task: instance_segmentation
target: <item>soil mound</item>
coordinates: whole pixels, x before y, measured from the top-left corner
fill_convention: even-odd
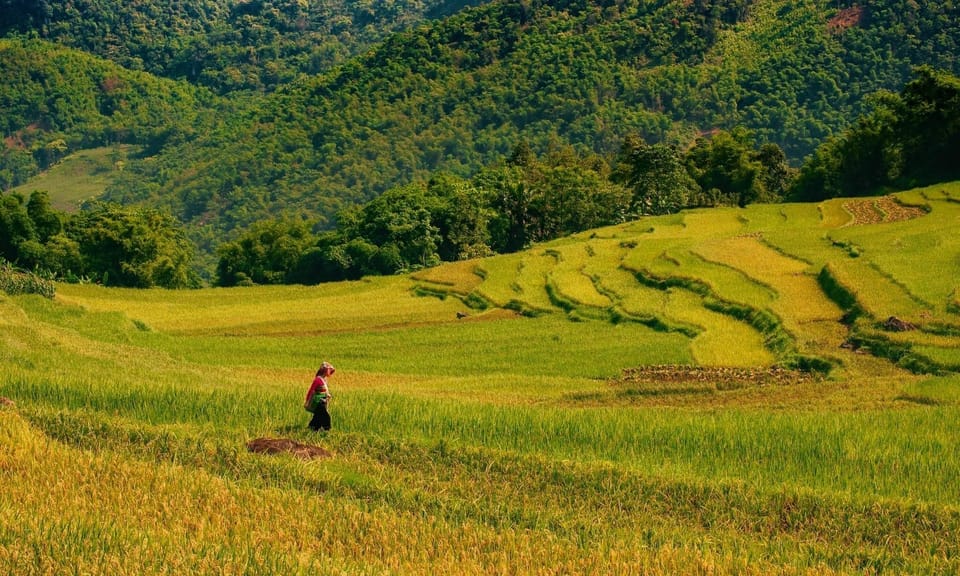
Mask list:
[[[290,439],[274,438],[258,438],[248,442],[247,447],[250,452],[265,454],[278,454],[287,453],[304,460],[328,458],[333,455],[327,450],[320,447],[301,443]]]
[[[890,316],[883,324],[884,329],[888,331],[900,332],[916,330],[917,328],[914,324],[900,319],[894,316]]]
[[[8,398],[4,397],[0,397],[0,407],[7,407],[7,406],[11,407],[16,406],[14,402]]]

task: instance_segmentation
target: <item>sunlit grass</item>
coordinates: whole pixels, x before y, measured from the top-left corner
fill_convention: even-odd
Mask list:
[[[744,220],[741,209],[725,208],[720,210],[708,209],[691,210],[683,213],[683,221],[690,236],[700,241],[715,237],[725,237],[738,234],[744,230]]]
[[[953,346],[936,346],[922,343],[918,345],[914,346],[913,350],[919,354],[953,370],[960,370],[960,349],[954,341]]]
[[[902,399],[917,402],[921,405],[941,405],[956,406],[960,405],[960,377],[952,375],[948,377],[931,378],[916,382],[904,387]],[[955,358],[958,362],[960,366],[960,358]]]
[[[599,292],[591,277],[583,270],[593,258],[593,250],[590,244],[579,244],[565,249],[561,248],[555,249],[559,255],[557,263],[549,275],[548,281],[560,300],[572,302],[577,305],[598,308],[608,308],[611,304],[610,299]]]
[[[127,145],[82,150],[72,153],[46,171],[32,178],[28,182],[11,190],[29,197],[30,192],[41,190],[48,192],[52,205],[59,210],[76,211],[82,202],[95,199],[101,195],[119,173],[127,156],[136,153],[135,149]]]
[[[836,279],[854,293],[859,304],[873,317],[880,320],[893,316],[912,322],[920,322],[921,318],[928,316],[932,308],[919,301],[906,291],[903,286],[898,284],[861,258],[856,258],[831,267]]]
[[[492,564],[509,571],[528,565],[574,572],[622,573],[643,565],[652,573],[671,574],[705,561],[727,573],[750,566],[768,571],[806,552],[816,565],[848,545],[870,538],[869,528],[821,524],[830,536],[811,550],[803,541],[803,518],[822,520],[815,506],[828,506],[828,513],[861,521],[870,517],[907,517],[893,506],[864,509],[854,501],[836,500],[820,503],[808,496],[774,491],[767,496],[721,480],[719,489],[690,482],[666,483],[658,477],[587,466],[514,458],[499,452],[457,448],[458,436],[434,449],[409,444],[342,436],[337,461],[306,466],[226,451],[192,465],[156,463],[63,447],[0,413],[0,431],[7,477],[13,481],[0,497],[0,516],[15,538],[5,545],[0,564],[12,567],[38,566],[58,572],[66,560],[95,572],[166,573],[171,568],[214,573],[312,573],[329,562],[353,571],[488,573]],[[663,429],[654,421],[642,423],[631,436],[658,442],[664,455],[709,441],[725,423],[712,418],[692,428],[677,420],[675,428]],[[504,422],[511,428],[538,426],[552,438],[581,436],[584,447],[627,443],[596,442],[610,427],[578,426],[562,419],[543,426],[532,420],[508,416]],[[725,533],[711,544],[687,545],[684,540],[705,535],[704,529],[677,526],[697,518],[743,526],[740,534]],[[442,433],[462,421],[456,411],[417,411]],[[780,540],[775,547],[762,544],[769,513],[781,516]],[[811,447],[821,443],[817,428],[798,428]],[[757,437],[743,446],[770,454],[772,445]],[[942,548],[947,542],[927,531],[925,545]],[[734,561],[723,552],[731,546],[746,556]],[[587,413],[574,415],[589,425],[598,421]],[[909,550],[906,534],[892,542]],[[809,455],[815,459],[831,452],[818,448]],[[938,516],[922,516],[921,521],[942,521]],[[370,423],[396,424],[390,417]],[[36,452],[47,455],[43,462],[32,457]],[[776,422],[763,423],[782,434]],[[390,505],[367,505],[372,498]],[[48,466],[55,466],[60,473],[51,477]],[[792,443],[779,449],[804,449]],[[686,429],[680,437],[668,433]],[[580,486],[573,494],[566,486]]]
[[[737,302],[760,308],[767,306],[776,298],[776,292],[769,286],[750,277],[734,265],[722,261],[718,263],[710,260],[709,255],[715,254],[714,250],[718,247],[718,243],[705,243],[694,248],[692,252],[672,252],[673,257],[680,263],[684,275],[695,278],[706,284],[717,297],[733,302]]]
[[[63,285],[58,288],[57,299],[65,303],[76,304],[93,311],[121,311],[152,329],[180,333],[229,334],[289,334],[314,333],[396,326],[419,322],[452,321],[464,306],[455,299],[426,298],[415,295],[415,283],[404,277],[380,277],[356,281],[310,287],[300,286],[236,288],[218,288],[189,291],[176,291],[124,289],[107,289],[94,285]]]
[[[843,208],[843,199],[834,199],[823,202],[819,205],[821,212],[823,226],[827,228],[839,228],[848,224],[853,220],[852,215]]]
[[[521,289],[517,282],[518,269],[522,263],[523,255],[519,253],[510,255],[499,256],[484,260],[477,266],[483,278],[483,282],[476,290],[482,297],[497,306],[503,307],[519,298]]]
[[[525,306],[538,311],[553,311],[558,310],[547,289],[548,279],[551,272],[557,265],[557,255],[547,251],[531,251],[522,261],[517,272],[516,284],[519,288],[519,295]]]
[[[913,205],[925,205],[930,201],[947,201],[960,199],[960,182],[954,182],[950,183],[943,183],[899,193],[896,196],[902,199],[905,203]]]
[[[778,297],[769,305],[792,329],[799,329],[801,324],[823,320],[839,321],[841,314],[839,308],[823,294],[814,278],[806,273],[810,266],[805,262],[788,257],[770,248],[753,237],[736,237],[729,240],[699,247],[699,251],[707,259],[733,267],[758,282],[773,289]]]
[[[865,231],[825,225],[834,207],[789,205],[726,209],[646,219],[539,246],[516,255],[452,264],[399,277],[308,287],[263,287],[173,292],[59,285],[56,299],[0,295],[0,396],[14,401],[0,416],[0,573],[234,574],[639,573],[649,574],[956,573],[959,568],[960,404],[957,378],[913,375],[880,358],[839,348],[852,331],[872,323],[842,324],[842,311],[818,285],[816,275],[826,264],[869,309],[906,314],[913,296],[939,295],[938,305],[916,312],[925,330],[889,334],[889,339],[948,367],[957,364],[960,342],[950,327],[957,282],[929,282],[882,254],[899,245],[918,263],[928,258],[920,238],[948,236],[955,213],[934,199],[930,215]],[[783,360],[758,329],[735,317],[752,311],[780,321],[800,351],[837,360],[828,378],[726,387],[689,381],[642,391],[620,376],[624,369],[650,365],[689,365],[766,367]],[[331,382],[334,430],[325,436],[310,433],[301,403],[317,366],[324,359],[339,368]],[[247,453],[245,442],[265,435],[322,445],[333,457],[313,462]],[[551,281],[571,310],[565,315],[546,289]],[[929,251],[955,252],[952,239],[942,239]],[[472,293],[494,306],[469,309]]]
[[[727,315],[712,311],[703,307],[701,297],[687,290],[674,289],[669,292],[665,312],[668,317],[680,323],[699,327],[702,331],[691,341],[691,351],[697,364],[707,366],[769,366],[775,362],[775,356],[764,347],[764,338],[756,329]],[[737,350],[737,354],[730,354],[730,350]]]
[[[427,283],[439,285],[438,289],[460,295],[465,296],[477,287],[482,281],[476,270],[478,264],[478,260],[465,260],[456,262],[447,263],[419,271],[411,275],[413,279]]]
[[[861,249],[860,258],[865,259],[893,281],[902,286],[920,302],[944,310],[956,287],[956,278],[960,277],[960,236],[954,233],[957,219],[960,215],[960,205],[953,202],[932,202],[932,214],[912,220],[882,225],[849,227],[832,233],[836,239],[854,244]],[[916,265],[922,261],[924,266]]]

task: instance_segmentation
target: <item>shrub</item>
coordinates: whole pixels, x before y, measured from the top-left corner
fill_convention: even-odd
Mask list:
[[[12,265],[5,261],[0,260],[0,289],[10,295],[27,294],[38,294],[51,299],[55,296],[55,286],[53,282],[34,273],[18,271]]]

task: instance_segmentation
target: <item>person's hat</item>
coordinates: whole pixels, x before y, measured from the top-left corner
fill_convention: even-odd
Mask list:
[[[335,371],[335,367],[331,364],[328,362],[324,361],[322,364],[321,368],[323,369],[327,369],[328,373],[332,375]]]

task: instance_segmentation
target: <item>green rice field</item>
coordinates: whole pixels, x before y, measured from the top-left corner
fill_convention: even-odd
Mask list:
[[[324,285],[165,291],[59,284],[54,298],[0,295],[0,529],[0,574],[70,574],[960,574],[960,258],[960,183],[879,198],[701,210],[593,230],[514,254],[449,264],[406,275]],[[326,359],[338,368],[330,380],[332,431],[312,433],[302,401],[318,365]],[[278,447],[279,453],[254,452],[255,440]]]

